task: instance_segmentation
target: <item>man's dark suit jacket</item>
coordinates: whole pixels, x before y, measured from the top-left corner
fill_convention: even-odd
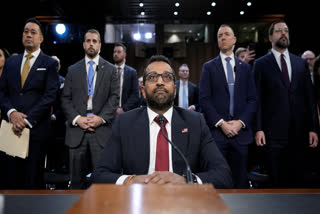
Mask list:
[[[68,121],[67,125],[65,143],[70,147],[76,147],[80,144],[84,134],[84,130],[78,126],[71,125],[76,115],[86,116],[88,98],[87,85],[87,74],[85,60],[84,58],[68,68],[68,72],[65,81],[64,87],[61,98],[61,107]],[[104,119],[106,123],[96,128],[95,133],[96,139],[101,146],[104,146],[105,142],[111,135],[111,125],[115,115],[115,112],[119,102],[119,91],[118,80],[115,66],[100,57],[98,67],[96,74],[97,75],[95,85],[93,100],[93,114],[97,115]]]
[[[226,77],[220,55],[204,64],[203,67],[200,83],[200,106],[205,116],[208,125],[211,129],[214,139],[218,141],[224,140],[226,137],[220,128],[216,128],[215,125],[221,118],[227,121],[231,119],[229,112],[230,96]],[[234,111],[233,120],[242,120],[247,128],[242,129],[237,136],[238,142],[241,144],[248,144],[252,142],[252,126],[254,115],[256,112],[256,101],[257,101],[255,85],[253,76],[250,65],[247,64],[239,60],[235,56],[235,67],[234,104]]]
[[[125,65],[124,70],[122,90],[121,104],[124,111],[128,111],[132,109],[137,108],[139,105],[139,92],[137,74],[135,69],[127,65]]]
[[[149,121],[147,111],[147,107],[144,107],[119,115],[116,119],[113,127],[111,139],[107,142],[103,152],[93,174],[93,182],[98,183],[116,183],[117,179],[123,174],[135,174],[140,175],[148,173],[150,152],[149,133]],[[231,172],[224,158],[218,149],[202,116],[200,113],[190,111],[174,106],[172,118],[172,140],[181,150],[186,157],[194,174],[195,174],[205,183],[211,183],[217,188],[232,188]],[[172,151],[172,163],[174,172],[181,175],[184,173],[186,167],[184,161],[174,149]],[[187,128],[188,132],[181,132]]]
[[[197,111],[198,108],[199,100],[199,92],[198,87],[194,84],[192,82],[188,81],[188,106],[195,105]],[[179,96],[180,84],[180,80],[179,80],[175,82],[175,84],[177,87],[177,91],[176,96],[174,102],[175,105],[178,106],[179,106]]]
[[[23,88],[21,88],[21,66],[23,55],[22,54],[8,58],[5,64],[0,80],[0,100],[1,110],[3,113],[4,119],[8,120],[7,113],[12,108],[27,115],[27,119],[33,127],[30,131],[30,140],[44,140],[50,136],[50,115],[51,105],[54,103],[59,85],[58,75],[57,71],[58,65],[56,60],[46,55],[41,51],[39,55],[31,68]]]
[[[285,85],[281,71],[272,52],[269,53],[255,61],[253,69],[254,70],[259,103],[258,101],[257,123],[256,126],[257,131],[263,130],[265,134],[266,138],[274,140],[288,140],[289,129],[294,123],[294,130],[298,136],[308,139],[308,132],[311,131],[317,132],[318,128],[318,123],[316,107],[314,99],[314,94],[311,81],[309,69],[305,61],[299,57],[290,53],[290,58],[292,70],[292,76],[289,90]]]

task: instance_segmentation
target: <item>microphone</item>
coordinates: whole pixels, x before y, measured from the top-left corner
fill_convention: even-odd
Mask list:
[[[97,65],[96,67],[96,71],[97,73],[99,69],[99,65]]]
[[[194,183],[192,177],[192,172],[189,164],[186,158],[178,147],[171,141],[168,138],[165,134],[162,126],[165,120],[165,117],[161,114],[157,116],[161,125],[160,126],[161,132],[162,134],[165,138],[172,146],[178,153],[181,156],[185,163],[186,167],[186,179],[188,184],[192,184]]]
[[[234,66],[234,73],[236,73],[236,66]]]

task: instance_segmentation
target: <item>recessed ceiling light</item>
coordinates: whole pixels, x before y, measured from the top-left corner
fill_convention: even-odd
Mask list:
[[[178,12],[176,11],[174,11],[174,15],[177,16],[178,14]]]
[[[144,16],[145,14],[145,12],[143,10],[141,13],[141,16]]]
[[[207,15],[211,15],[211,11],[207,11]]]
[[[251,2],[247,2],[247,6],[251,7],[250,6],[253,4]]]
[[[240,15],[244,15],[244,11],[240,11]]]
[[[176,7],[179,7],[180,5],[177,1],[175,4]]]
[[[140,4],[139,2],[139,6],[142,7],[145,5],[141,2]]]
[[[216,5],[215,1],[214,3],[213,1],[211,4],[212,7],[215,7]]]

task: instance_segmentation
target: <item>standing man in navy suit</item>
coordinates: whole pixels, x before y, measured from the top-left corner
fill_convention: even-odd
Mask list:
[[[177,145],[186,157],[194,174],[192,179],[199,183],[211,183],[217,188],[232,188],[231,172],[225,160],[216,145],[212,137],[203,117],[200,113],[186,110],[178,107],[173,107],[173,103],[176,92],[175,77],[173,70],[168,59],[163,56],[152,56],[149,61],[143,77],[143,85],[141,90],[147,101],[147,107],[138,108],[129,112],[119,115],[116,119],[113,128],[111,138],[107,143],[93,174],[93,182],[98,183],[104,183],[129,184],[133,183],[152,184],[181,184],[186,183],[185,178],[181,175],[186,174],[186,166],[184,161],[165,139],[160,131],[159,115],[163,115],[165,120],[162,126],[163,130],[171,141]]]
[[[207,123],[211,130],[212,135],[216,142],[220,150],[230,165],[234,180],[235,188],[248,188],[247,171],[248,145],[253,142],[252,126],[253,118],[256,111],[256,93],[253,75],[251,71],[250,65],[241,61],[234,56],[233,49],[236,42],[236,38],[231,27],[227,25],[221,25],[218,31],[218,45],[221,53],[215,58],[204,64],[201,76],[200,85],[200,106],[205,116]]]
[[[1,109],[6,117],[5,120],[12,122],[12,131],[19,137],[25,128],[30,128],[29,154],[26,159],[21,159],[16,157],[6,156],[5,161],[0,164],[5,167],[5,171],[0,176],[3,180],[4,188],[9,189],[35,189],[44,188],[43,181],[43,172],[46,143],[50,135],[50,106],[54,103],[59,86],[58,73],[57,74],[58,65],[57,61],[41,52],[40,46],[44,39],[43,31],[40,22],[33,18],[27,20],[24,28],[22,41],[25,49],[24,53],[19,55],[13,56],[6,61],[0,81],[0,103]]]
[[[130,110],[138,107],[139,105],[139,91],[137,73],[135,69],[125,64],[126,62],[126,48],[123,44],[119,43],[116,43],[114,47],[113,57],[117,71],[119,84],[120,94],[119,106],[116,111],[117,115]]]
[[[301,187],[303,184],[304,160],[305,151],[307,147],[315,148],[318,143],[318,139],[317,132],[319,127],[318,123],[316,107],[310,73],[306,61],[288,51],[290,43],[289,36],[289,29],[287,25],[284,21],[280,20],[273,23],[269,29],[269,40],[272,45],[271,51],[264,56],[256,60],[253,67],[258,95],[258,101],[256,142],[257,146],[264,146],[266,154],[266,164],[270,174],[273,187]]]
[[[182,64],[179,68],[179,73],[180,80],[176,81],[175,84],[177,87],[177,93],[174,102],[175,105],[183,108],[195,111],[198,107],[199,103],[199,91],[197,86],[188,80],[189,80],[189,68],[187,64]]]

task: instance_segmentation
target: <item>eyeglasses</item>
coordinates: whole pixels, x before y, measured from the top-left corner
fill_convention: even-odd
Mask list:
[[[289,29],[287,28],[277,28],[273,30],[278,33],[284,31],[285,32],[289,32]]]
[[[173,81],[174,77],[172,73],[168,72],[165,72],[161,74],[159,74],[155,72],[151,72],[147,74],[146,75],[146,80],[152,82],[157,82],[159,77],[160,76],[161,76],[163,81],[165,82],[169,82]]]

